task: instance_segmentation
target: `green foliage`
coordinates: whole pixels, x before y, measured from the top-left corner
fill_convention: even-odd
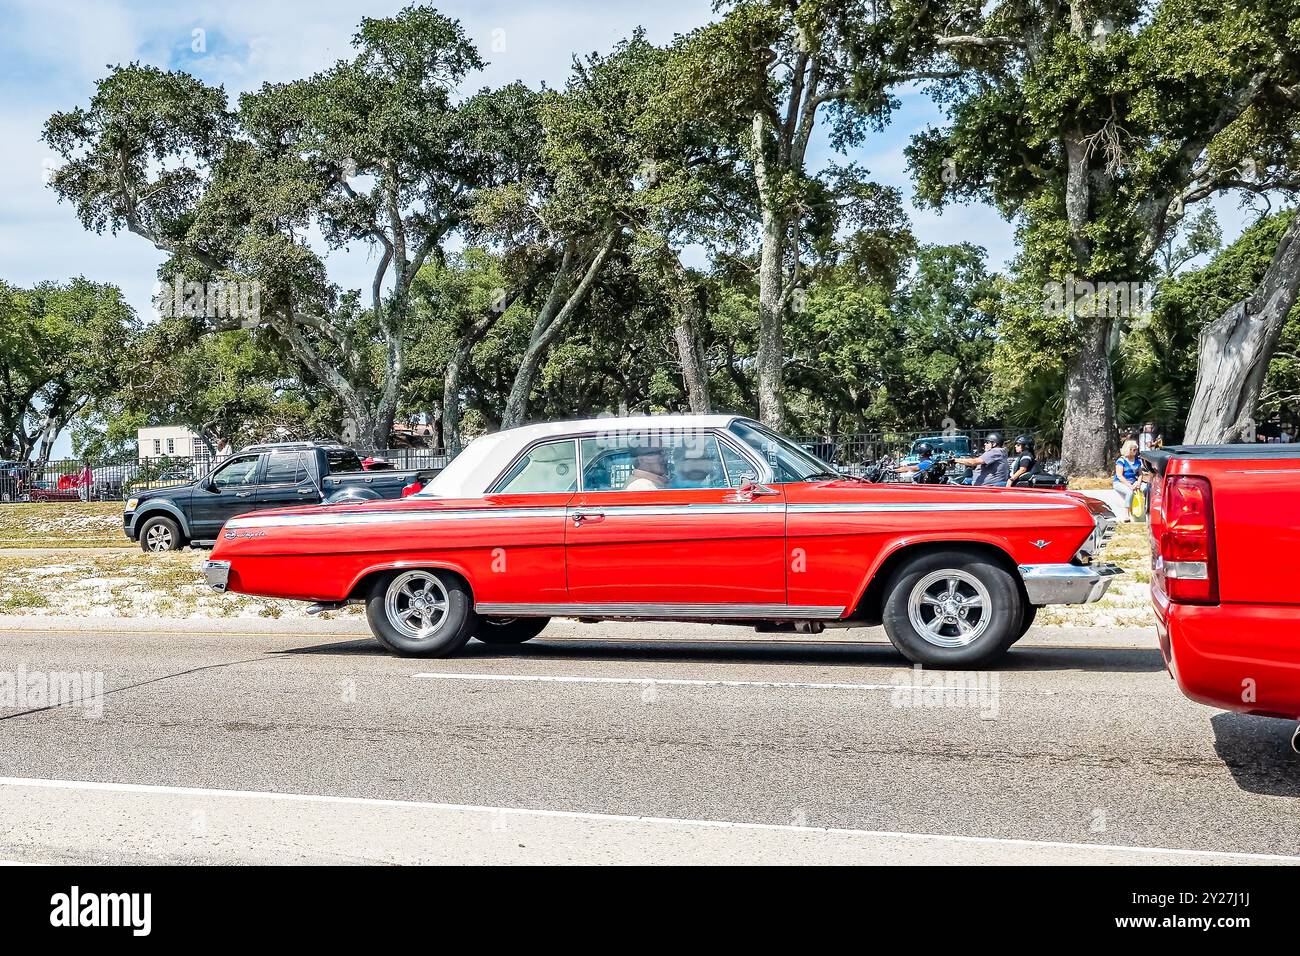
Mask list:
[[[56,437],[77,416],[86,412],[94,403],[110,396],[126,372],[125,360],[139,332],[139,323],[116,287],[79,278],[64,284],[45,282],[31,289],[20,289],[0,282],[0,453],[6,458],[46,457]]]

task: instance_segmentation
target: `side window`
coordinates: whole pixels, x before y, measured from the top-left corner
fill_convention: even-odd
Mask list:
[[[649,434],[614,434],[581,440],[584,491],[648,491],[668,489],[705,489],[730,487],[717,436],[706,432],[674,432]]]
[[[507,472],[492,493],[503,494],[532,493],[558,493],[576,491],[577,485],[576,441],[570,439],[536,445]]]
[[[268,456],[265,472],[262,480],[262,484],[296,484],[306,478],[306,468],[304,457],[301,453],[273,453]]]
[[[213,482],[220,488],[254,484],[255,482],[259,456],[253,455],[233,459],[221,467],[213,476]]]
[[[729,487],[738,488],[747,476],[757,477],[754,464],[734,450],[730,445],[722,442],[721,447],[722,456],[726,471]]]

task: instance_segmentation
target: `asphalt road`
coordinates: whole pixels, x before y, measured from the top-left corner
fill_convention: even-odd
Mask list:
[[[1164,672],[1148,632],[1033,630],[997,672],[962,676],[910,671],[876,630],[829,631],[819,639],[761,639],[737,627],[555,623],[530,645],[504,650],[473,643],[449,661],[400,659],[346,630],[356,623],[234,621],[218,630],[0,630],[0,693],[6,673],[30,688],[0,713],[0,860],[31,862],[948,862],[1213,863],[1300,862],[1300,759],[1289,750],[1292,723],[1226,714],[1185,701]],[[104,696],[81,705],[37,710],[44,676],[74,671],[102,675]],[[939,693],[932,683],[947,677],[973,682]]]

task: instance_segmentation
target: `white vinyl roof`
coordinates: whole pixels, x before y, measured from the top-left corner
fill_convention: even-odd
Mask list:
[[[539,439],[591,433],[611,434],[646,433],[669,430],[720,429],[742,416],[732,414],[709,415],[658,415],[611,417],[531,424],[482,436],[472,442],[418,494],[424,496],[457,498],[482,496],[489,485],[525,447]]]

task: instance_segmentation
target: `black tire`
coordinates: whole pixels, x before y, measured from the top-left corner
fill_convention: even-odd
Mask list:
[[[1016,636],[1017,641],[1023,637],[1032,626],[1038,612],[1039,606],[1024,602],[1024,611],[1020,627]]]
[[[179,526],[175,520],[169,517],[160,515],[146,519],[140,529],[138,539],[143,551],[150,553],[178,550],[183,546],[184,542]]]
[[[460,650],[475,632],[480,620],[474,609],[471,589],[461,578],[449,572],[437,569],[410,569],[378,576],[371,587],[366,606],[368,623],[376,639],[389,650],[399,655],[438,657],[449,656]],[[420,598],[437,603],[422,606],[417,603]]]
[[[979,668],[999,659],[1019,636],[1025,616],[1024,603],[1018,583],[1005,568],[980,555],[961,551],[943,551],[919,555],[898,567],[887,585],[882,618],[889,640],[911,662],[942,668]],[[956,581],[956,592],[949,592],[948,585]]]
[[[492,645],[510,645],[523,643],[537,636],[547,625],[550,619],[545,617],[493,618],[480,618],[479,625],[474,637],[481,642]]]

